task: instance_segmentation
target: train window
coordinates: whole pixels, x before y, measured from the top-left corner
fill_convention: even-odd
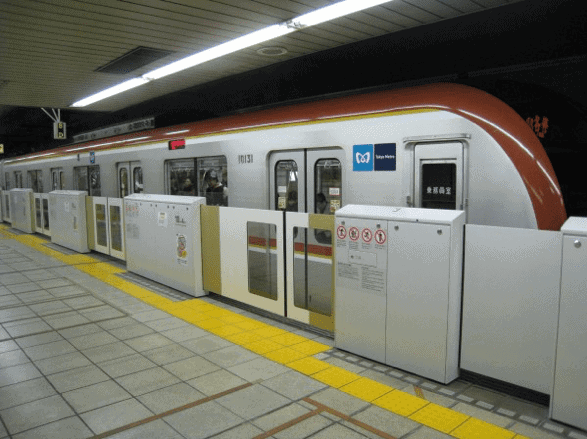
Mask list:
[[[171,160],[166,162],[166,172],[167,192],[171,195],[178,195],[195,196],[195,191],[196,176],[195,171],[195,163],[193,159],[188,159],[186,160]]]
[[[332,247],[301,242],[294,242],[294,253],[293,258],[294,264],[294,293],[294,306],[328,316],[332,315]],[[331,232],[324,230],[300,227],[301,236],[320,236],[320,233]]]
[[[60,189],[63,190],[65,189],[65,180],[64,173],[65,172],[61,171],[59,173]]]
[[[43,198],[42,200],[43,208],[43,213],[44,223],[43,227],[45,231],[49,231],[50,230],[49,219],[49,203],[47,198]]]
[[[41,199],[36,197],[35,198],[35,208],[36,224],[36,228],[41,229],[42,229],[42,216],[41,203]]]
[[[342,169],[339,159],[319,159],[315,165],[315,182],[314,207],[314,213],[328,215],[333,215],[335,211],[341,207],[342,201]],[[315,229],[314,236],[319,243],[331,245],[332,241],[332,237],[330,231]]]
[[[5,188],[6,190],[10,190],[10,176],[9,172],[5,172]]]
[[[100,170],[98,165],[95,166],[79,167],[74,168],[74,181],[75,179],[74,189],[82,191],[88,191],[89,196],[101,196],[101,191]]]
[[[144,188],[143,183],[143,177],[142,168],[140,167],[135,167],[133,170],[133,193],[142,193]]]
[[[196,158],[197,172],[198,177],[197,186],[198,186],[197,195],[206,198],[206,205],[228,206],[228,190],[227,161],[225,156],[214,156],[210,157]]]
[[[437,162],[435,163],[424,163],[421,168],[422,176],[421,193],[422,207],[426,208],[445,209],[456,209],[456,179],[457,167],[456,163],[443,163]]]
[[[32,188],[34,193],[42,193],[43,191],[42,178],[42,171],[40,170],[31,170],[33,171],[28,171],[28,173],[29,187]]]
[[[298,170],[297,163],[293,160],[284,160],[276,162],[275,175],[275,209],[294,212],[298,212]]]
[[[122,235],[121,206],[109,206],[110,210],[110,217],[111,245],[112,249],[118,251],[122,251],[122,241],[123,237]]]
[[[52,190],[61,190],[65,189],[64,173],[62,169],[63,168],[53,168],[51,169],[52,181]]]
[[[15,180],[15,188],[21,188],[25,187],[23,185],[22,172],[20,171],[16,171],[14,172]]]
[[[101,203],[96,203],[95,206],[96,230],[97,244],[103,247],[106,247],[108,243],[107,239],[108,229],[107,231],[106,212],[106,205]]]
[[[129,194],[128,179],[128,172],[126,168],[125,167],[121,167],[119,171],[119,198],[123,198]]]
[[[78,167],[74,168],[74,189],[82,191],[89,191],[88,182],[88,172],[87,167]]]
[[[248,284],[250,293],[274,300],[277,300],[277,259],[275,239],[271,239],[276,235],[276,226],[272,224],[259,223],[255,222],[247,222],[247,228],[248,250]]]

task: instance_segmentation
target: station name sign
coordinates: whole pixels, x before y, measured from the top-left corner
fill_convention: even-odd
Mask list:
[[[149,129],[155,128],[155,121],[154,117],[151,117],[122,124],[101,129],[73,136],[73,142],[76,143],[82,142],[129,133]]]

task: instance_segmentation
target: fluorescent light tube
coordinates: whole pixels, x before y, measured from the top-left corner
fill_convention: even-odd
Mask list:
[[[139,78],[134,78],[114,86],[95,94],[76,102],[71,105],[71,107],[83,107],[117,94],[139,86],[149,82],[147,79],[141,77]]]
[[[291,20],[296,26],[306,27],[313,26],[328,21],[385,3],[389,2],[391,0],[346,0],[316,10],[306,14],[302,15]]]
[[[203,51],[179,60],[170,64],[142,75],[142,78],[149,80],[157,79],[203,63],[251,46],[282,36],[295,31],[297,29],[289,27],[285,24],[276,24],[260,30],[250,33],[227,42]]]

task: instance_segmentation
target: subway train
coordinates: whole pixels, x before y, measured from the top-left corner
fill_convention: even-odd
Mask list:
[[[486,93],[467,86],[452,84],[437,84],[410,88],[353,95],[279,107],[82,143],[5,160],[1,164],[0,180],[3,189],[30,187],[35,192],[49,192],[56,189],[86,190],[90,196],[121,197],[134,193],[208,196],[208,203],[226,206],[331,214],[344,204],[360,204],[458,209],[466,211],[467,223],[548,230],[558,230],[566,218],[565,207],[556,175],[542,146],[530,127],[505,103]]]
[[[208,205],[330,215],[346,204],[397,206],[464,210],[469,224],[558,231],[567,218],[561,191],[554,170],[538,138],[522,118],[505,103],[478,89],[456,84],[435,84],[403,89],[373,92],[283,106],[86,142],[2,161],[0,175],[3,189],[27,187],[38,193],[61,189],[87,191],[90,196],[120,198],[136,193],[163,194],[205,197]],[[286,317],[294,316],[295,307],[309,312],[298,320],[329,332],[334,327],[332,269],[332,232],[326,229],[293,227],[293,291],[279,313]],[[277,301],[277,275],[263,275],[267,267],[277,265],[274,231],[257,223],[247,230],[249,278],[240,293],[221,286],[203,287],[207,290],[254,306],[262,298]]]

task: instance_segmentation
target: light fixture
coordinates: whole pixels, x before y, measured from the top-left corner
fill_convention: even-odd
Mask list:
[[[71,107],[83,107],[146,83],[195,66],[220,57],[288,34],[304,28],[312,26],[391,1],[389,0],[344,0],[339,2],[316,10],[282,23],[272,25],[237,38],[189,56],[122,83],[85,98],[72,104]]]
[[[165,133],[165,135],[171,135],[183,133],[191,131],[189,129],[185,129],[185,130],[174,131]]]

